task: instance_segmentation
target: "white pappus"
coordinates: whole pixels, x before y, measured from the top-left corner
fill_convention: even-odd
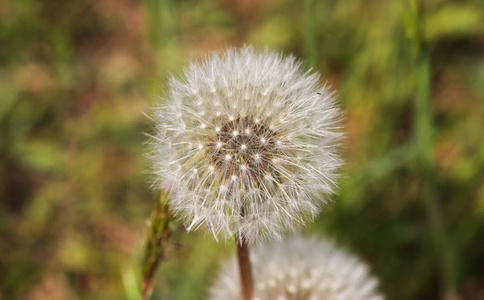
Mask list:
[[[326,240],[318,240],[314,238],[293,237],[285,240],[255,247],[251,254],[255,285],[254,300],[384,300],[383,296],[377,291],[378,280],[371,276],[367,266],[355,256],[337,247],[332,243]],[[210,300],[241,300],[239,274],[235,259],[232,259],[225,264],[219,277],[211,289]]]
[[[171,78],[163,104],[155,110],[156,133],[152,140],[149,153],[156,179],[154,185],[165,188],[170,192],[169,202],[171,210],[184,219],[189,231],[201,227],[217,236],[230,237],[234,235],[248,243],[269,237],[274,238],[303,224],[307,218],[314,217],[334,190],[341,161],[337,146],[342,135],[340,125],[340,110],[335,104],[333,93],[325,86],[320,86],[318,74],[304,71],[301,63],[292,56],[287,57],[270,50],[255,50],[251,46],[239,49],[229,49],[222,54],[212,53],[200,62],[192,62],[184,70],[184,78]]]

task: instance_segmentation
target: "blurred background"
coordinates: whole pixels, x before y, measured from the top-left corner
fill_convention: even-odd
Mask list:
[[[322,75],[322,81],[332,85],[346,113],[345,166],[338,196],[304,232],[329,236],[369,263],[388,299],[484,299],[484,3],[480,1],[428,0],[419,5],[417,1],[359,0],[260,1],[254,0],[5,0],[0,2],[0,299],[56,300],[61,299],[138,299],[137,281],[147,227],[146,223],[160,195],[150,189],[145,143],[153,125],[147,115],[153,105],[158,105],[169,73],[179,74],[187,60],[199,58],[208,51],[249,44],[294,53]],[[234,253],[233,243],[218,243],[201,233],[184,234],[181,230],[174,235],[178,245],[158,274],[153,299],[204,299],[221,261]]]

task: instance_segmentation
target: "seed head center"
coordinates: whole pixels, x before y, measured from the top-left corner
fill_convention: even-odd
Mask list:
[[[232,178],[240,174],[246,174],[253,178],[256,177],[262,177],[268,173],[272,173],[272,169],[274,164],[274,159],[277,154],[277,138],[278,134],[269,126],[261,121],[257,122],[250,116],[218,120],[214,123],[220,124],[220,126],[215,127],[212,134],[208,136],[207,147],[205,147],[208,156],[215,168],[224,173],[227,178]]]

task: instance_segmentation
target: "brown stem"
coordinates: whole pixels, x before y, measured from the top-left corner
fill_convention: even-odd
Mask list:
[[[253,294],[254,290],[253,285],[253,277],[248,244],[243,240],[236,236],[237,254],[239,268],[240,274],[241,284],[243,299],[246,300],[253,300]]]
[[[151,278],[149,278],[144,281],[142,285],[142,300],[149,300],[152,293],[153,289]]]

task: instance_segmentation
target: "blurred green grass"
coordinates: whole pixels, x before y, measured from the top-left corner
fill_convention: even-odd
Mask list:
[[[152,122],[144,115],[159,101],[168,73],[178,74],[189,59],[198,58],[208,51],[249,44],[291,52],[305,59],[307,66],[321,72],[323,80],[334,87],[346,112],[345,168],[339,195],[307,229],[308,233],[329,235],[370,263],[388,299],[441,299],[445,290],[440,249],[435,246],[426,206],[430,183],[455,260],[457,293],[463,299],[484,299],[484,55],[484,4],[480,1],[428,0],[424,4],[421,41],[428,53],[428,103],[425,127],[416,124],[419,110],[414,99],[420,80],[416,74],[414,33],[407,1],[254,0],[112,1],[17,0],[0,2],[0,299],[135,299],[134,284],[146,229],[145,223],[159,196],[149,188],[148,166],[144,158],[145,132],[151,132]],[[197,233],[187,235],[179,231],[175,235],[180,244],[160,270],[153,299],[203,299],[220,261],[233,253],[233,246]],[[421,151],[433,165],[431,175],[422,170]],[[420,135],[426,142],[417,146]]]

